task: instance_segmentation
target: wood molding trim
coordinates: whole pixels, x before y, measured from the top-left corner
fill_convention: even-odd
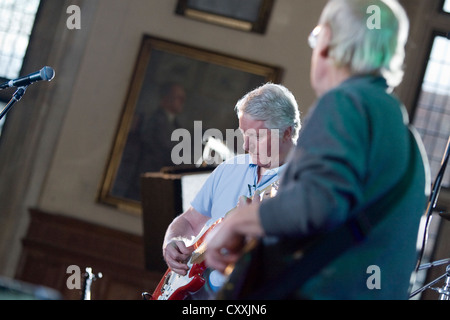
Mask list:
[[[92,284],[92,300],[136,300],[141,299],[141,293],[145,291],[151,292],[156,286],[163,275],[157,271],[153,272],[145,269],[144,246],[142,237],[96,225],[73,218],[44,212],[38,209],[29,209],[31,217],[27,234],[22,241],[23,246],[19,263],[16,272],[16,279],[30,283],[53,288],[60,292],[65,299],[81,299],[81,289],[68,289],[67,281],[71,274],[66,272],[69,265],[78,265],[83,273],[86,267],[92,267],[94,273],[101,272],[104,277]]]

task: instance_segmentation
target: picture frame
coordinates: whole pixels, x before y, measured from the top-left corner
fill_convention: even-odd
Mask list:
[[[97,196],[98,202],[138,214],[142,213],[140,186],[140,177],[145,173],[150,172],[200,171],[197,162],[204,151],[203,133],[209,130],[216,130],[225,137],[227,129],[237,130],[239,125],[234,108],[237,101],[250,91],[267,82],[279,83],[282,75],[282,69],[278,67],[155,37],[144,34],[123,110]],[[166,125],[160,115],[165,95],[162,90],[167,84],[180,86],[184,92],[183,110],[175,117],[178,129]],[[191,149],[187,148],[191,153],[185,152],[184,156],[192,161],[174,164],[172,157],[167,164],[167,151],[163,154],[161,150],[172,148],[181,140],[172,142],[174,130],[178,130],[192,134]]]
[[[266,31],[272,9],[274,4],[274,0],[229,0],[225,1],[221,0],[178,0],[175,12],[180,15],[197,20],[227,27],[249,32],[264,34]]]

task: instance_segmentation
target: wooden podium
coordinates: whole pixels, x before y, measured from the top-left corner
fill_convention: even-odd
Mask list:
[[[202,167],[191,170],[181,169],[180,170],[164,169],[160,172],[145,173],[141,177],[142,210],[143,214],[143,232],[145,252],[145,259],[146,269],[153,271],[165,271],[167,267],[162,255],[162,247],[164,236],[168,226],[173,220],[177,216],[189,207],[190,202],[195,196],[213,169],[210,167]]]

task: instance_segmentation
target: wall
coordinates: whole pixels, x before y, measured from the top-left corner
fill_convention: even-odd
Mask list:
[[[96,196],[113,142],[132,76],[142,36],[147,34],[186,44],[284,68],[282,83],[291,89],[297,97],[303,116],[315,98],[309,83],[310,49],[307,44],[307,37],[315,25],[326,0],[276,0],[266,34],[262,35],[239,31],[192,20],[174,14],[176,0],[42,0],[42,6],[24,67],[23,74],[39,69],[44,65],[54,66],[57,77],[50,83],[40,84],[30,88],[22,101],[9,115],[0,146],[0,274],[14,276],[22,247],[21,240],[26,233],[29,220],[29,208],[34,207],[44,211],[75,218],[135,235],[142,235],[142,222],[140,216],[97,203]],[[423,0],[404,0],[412,22],[412,36],[408,46],[407,73],[404,84],[398,91],[410,110],[412,106],[414,91],[421,72],[418,67],[424,56],[424,42],[428,15],[423,7],[428,7]],[[81,30],[67,30],[67,7],[73,3],[81,7]],[[434,5],[441,1],[433,0]]]
[[[29,222],[29,208],[34,207],[44,211],[68,216],[137,235],[142,234],[142,217],[95,202],[97,193],[113,142],[132,76],[142,36],[147,34],[190,45],[259,62],[278,66],[284,69],[282,82],[294,92],[304,113],[315,98],[309,84],[310,49],[307,44],[307,37],[315,24],[325,1],[277,0],[265,35],[244,32],[188,19],[174,14],[176,0],[65,0],[43,0],[23,70],[24,75],[48,64],[56,70],[56,78],[50,83],[39,83],[30,88],[19,106],[8,114],[9,118],[2,137],[0,160],[4,165],[0,168],[2,180],[0,184],[0,273],[13,276],[21,249],[21,240],[25,235]],[[81,7],[81,30],[68,30],[66,24],[68,7],[73,4]]]
[[[297,1],[291,0],[277,1],[274,9],[272,18],[266,35],[243,32],[199,22],[174,15],[175,1],[157,1],[139,0],[127,1],[115,0],[98,1],[98,6],[83,59],[72,92],[72,96],[47,179],[38,205],[45,210],[76,216],[94,222],[139,234],[141,230],[141,221],[139,217],[115,210],[95,202],[95,197],[107,160],[124,103],[141,40],[143,34],[148,34],[236,56],[279,66],[285,70],[283,83],[292,89],[297,96],[303,110],[307,110],[308,105],[313,99],[309,85],[309,60],[310,50],[306,43],[307,36],[315,24],[322,5],[320,1]]]

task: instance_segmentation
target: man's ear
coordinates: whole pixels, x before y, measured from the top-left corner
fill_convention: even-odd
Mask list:
[[[324,58],[328,58],[330,49],[331,39],[332,34],[331,30],[329,26],[325,24],[325,25],[322,26],[322,29],[319,35],[319,37],[317,47],[320,56]]]
[[[292,126],[289,126],[288,128],[284,130],[283,137],[283,141],[288,141],[292,139],[293,130]]]

